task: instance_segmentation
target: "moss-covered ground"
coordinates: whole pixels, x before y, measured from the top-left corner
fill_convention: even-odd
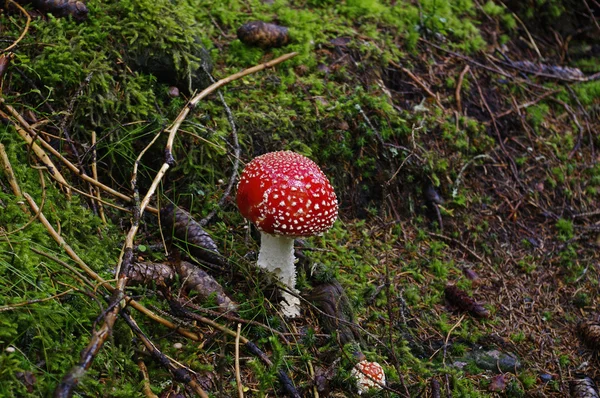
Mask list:
[[[248,351],[240,351],[240,376],[245,396],[285,396],[276,371],[287,373],[302,396],[345,397],[357,395],[351,372],[357,350],[385,367],[388,389],[370,396],[435,396],[438,381],[443,397],[531,396],[566,397],[571,380],[583,374],[600,381],[593,337],[586,346],[575,334],[578,321],[598,319],[600,220],[600,80],[584,78],[600,71],[600,11],[596,1],[506,1],[448,0],[394,1],[374,0],[316,1],[89,0],[87,21],[45,15],[24,4],[33,16],[30,23],[12,1],[0,3],[0,50],[12,45],[10,63],[0,73],[0,138],[19,187],[42,208],[38,214],[15,191],[5,167],[0,174],[0,397],[49,396],[73,366],[103,318],[109,292],[91,280],[41,224],[44,217],[81,259],[107,281],[112,279],[131,220],[130,203],[102,190],[103,205],[74,190],[69,197],[16,132],[12,108],[64,157],[90,175],[95,162],[99,181],[132,198],[131,179],[137,156],[159,135],[139,162],[136,186],[143,197],[164,161],[167,128],[194,93],[216,80],[291,52],[299,54],[282,64],[231,82],[199,103],[179,128],[173,148],[174,166],[169,169],[149,205],[158,208],[170,201],[190,211],[199,221],[214,211],[205,227],[227,260],[227,271],[206,268],[240,306],[236,319],[195,310],[234,331],[240,321],[242,334],[267,354],[275,365],[267,367]],[[261,239],[237,212],[234,190],[222,200],[231,176],[256,155],[287,148],[313,158],[330,178],[340,201],[340,218],[328,233],[301,241],[298,288],[310,303],[314,287],[337,279],[348,297],[360,332],[346,344],[316,308],[305,302],[303,317],[293,320],[281,317],[270,281],[253,266]],[[214,397],[237,396],[235,338],[205,323],[182,321],[170,310],[156,284],[128,287],[127,294],[173,323],[199,334],[196,342],[135,311],[130,312],[147,336],[171,359],[190,368],[201,387]],[[190,389],[152,359],[127,324],[120,319],[76,390],[77,396],[136,397],[194,396]],[[250,47],[236,37],[237,28],[256,19],[289,27],[289,43],[281,48]],[[137,260],[167,262],[157,216],[150,212],[143,216],[135,242]],[[490,318],[479,319],[447,302],[443,289],[454,283],[490,310]],[[474,357],[492,350],[515,354],[520,363],[508,369],[487,368]],[[92,194],[96,192],[54,154],[51,159],[73,188]],[[228,108],[235,124],[242,165],[234,171],[236,146]],[[210,299],[199,304],[206,309],[215,308]],[[547,66],[535,70],[524,60]],[[178,296],[180,281],[170,288]]]

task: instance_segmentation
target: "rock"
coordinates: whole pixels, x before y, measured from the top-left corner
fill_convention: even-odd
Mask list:
[[[515,371],[520,369],[522,365],[521,363],[515,354],[502,352],[496,349],[490,350],[477,350],[471,351],[468,355],[469,359],[473,360],[478,367],[482,369],[491,371],[495,373],[515,372]]]

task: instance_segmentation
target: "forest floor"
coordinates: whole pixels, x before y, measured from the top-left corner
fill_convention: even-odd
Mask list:
[[[600,294],[600,6],[596,0],[539,2],[535,5],[513,2],[465,0],[377,1],[301,1],[89,0],[85,14],[81,2],[71,1],[60,10],[54,1],[7,1],[0,4],[0,327],[0,397],[70,396],[143,397],[210,396],[271,396],[346,397],[359,395],[352,370],[361,355],[384,366],[387,381],[383,389],[373,389],[362,396],[409,397],[598,397],[594,382],[600,382]],[[298,279],[303,314],[297,319],[284,318],[278,307],[280,291],[273,280],[255,266],[261,236],[237,211],[234,186],[246,163],[259,154],[290,149],[312,158],[330,179],[340,203],[339,220],[324,235],[296,240]],[[279,25],[273,31],[249,37],[237,33],[242,24],[258,20]]]

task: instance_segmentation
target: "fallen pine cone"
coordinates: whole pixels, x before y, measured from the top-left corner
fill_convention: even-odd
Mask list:
[[[213,265],[223,266],[225,262],[218,250],[217,246],[212,238],[188,212],[171,204],[161,209],[161,220],[164,230],[168,236],[174,236],[183,242],[185,250],[197,260],[206,262]]]
[[[253,21],[245,24],[238,28],[237,33],[238,39],[245,44],[265,48],[281,47],[288,43],[289,39],[289,35],[288,28],[273,24],[260,21]]]
[[[594,381],[590,378],[584,375],[580,375],[570,381],[570,392],[572,398],[599,398]]]
[[[213,277],[203,270],[191,263],[185,261],[181,261],[173,265],[182,280],[185,289],[195,291],[202,300],[206,300],[209,296],[213,295],[221,311],[237,311],[237,305],[227,296],[222,287]]]
[[[441,394],[440,383],[434,378],[432,378],[430,382],[430,387],[431,397],[434,398],[441,398]]]
[[[597,350],[600,349],[600,323],[592,321],[587,321],[583,320],[578,323],[576,328],[577,334],[581,341],[589,348],[593,350]]]
[[[324,330],[328,333],[337,333],[341,344],[345,344],[355,341],[361,341],[360,335],[355,325],[355,318],[351,304],[342,286],[337,280],[333,279],[332,281],[314,287],[306,298],[316,307],[325,314],[318,317]]]
[[[128,277],[132,282],[136,282],[140,284],[147,284],[154,282],[159,285],[166,285],[172,281],[175,277],[175,272],[172,267],[164,263],[144,262],[138,262],[131,265],[128,270]]]
[[[30,3],[37,9],[41,11],[50,13],[58,17],[66,17],[70,15],[75,20],[80,22],[87,19],[89,10],[88,9],[84,2],[76,0],[20,0],[19,3],[25,4]]]
[[[6,53],[8,54],[4,54],[0,55],[0,78],[1,78],[8,68],[10,62],[14,56],[12,53]]]
[[[490,314],[488,310],[482,305],[478,303],[465,292],[454,285],[448,284],[445,289],[445,296],[449,303],[462,311],[468,312],[472,315],[479,318],[489,318]]]

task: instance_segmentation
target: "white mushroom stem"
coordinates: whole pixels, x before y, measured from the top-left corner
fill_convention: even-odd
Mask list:
[[[261,232],[261,245],[257,265],[262,268],[272,273],[290,290],[294,292],[299,292],[295,289],[296,277],[294,250],[294,239],[289,237],[279,236]],[[300,315],[300,300],[296,297],[285,291],[281,293],[284,300],[281,303],[283,315],[292,318]]]

